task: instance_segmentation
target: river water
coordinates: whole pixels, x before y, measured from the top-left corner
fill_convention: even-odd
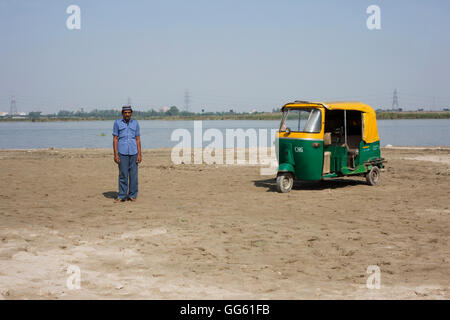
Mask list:
[[[0,122],[0,149],[35,149],[52,147],[57,148],[112,148],[112,134],[113,121],[69,121],[67,122]],[[399,120],[378,120],[378,128],[382,147],[388,144],[395,146],[450,146],[450,119],[403,119]],[[140,120],[142,148],[147,149],[173,147],[178,141],[171,141],[171,136],[175,129],[187,129],[194,140],[194,121],[173,121],[151,120]],[[208,120],[201,122],[203,134],[207,129],[214,128],[220,130],[225,138],[226,129],[255,129],[259,134],[259,129],[267,129],[270,136],[270,129],[277,129],[280,121],[246,120]],[[204,142],[203,147],[210,143]]]

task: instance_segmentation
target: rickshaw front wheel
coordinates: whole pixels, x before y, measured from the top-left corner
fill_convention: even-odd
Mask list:
[[[380,173],[381,175],[380,169],[376,166],[375,166],[371,168],[371,169],[366,175],[366,180],[369,185],[374,186],[378,184],[380,180]]]
[[[288,193],[292,189],[294,180],[293,177],[294,176],[290,173],[283,173],[279,175],[278,175],[276,180],[277,184],[277,191],[281,193]]]

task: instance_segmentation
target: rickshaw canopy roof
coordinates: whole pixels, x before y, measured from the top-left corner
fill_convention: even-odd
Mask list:
[[[341,110],[358,111],[362,112],[363,122],[363,139],[366,143],[370,143],[374,142],[379,141],[379,137],[377,127],[376,118],[376,114],[373,108],[361,102],[355,101],[337,101],[321,102],[299,101],[288,103],[283,106],[282,110],[293,108],[307,108],[322,107],[328,110]]]
[[[314,107],[324,107],[330,110],[351,110],[364,112],[371,113],[376,113],[370,106],[358,101],[338,101],[320,102],[300,101],[291,102],[286,104],[283,108],[300,108],[305,107],[303,108]]]

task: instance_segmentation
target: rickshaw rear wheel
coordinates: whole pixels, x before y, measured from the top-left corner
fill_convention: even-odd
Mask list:
[[[381,171],[380,170],[377,166],[375,166],[371,168],[371,169],[366,175],[366,180],[369,185],[374,186],[379,184]]]
[[[279,175],[278,175],[276,180],[277,184],[277,191],[281,193],[288,193],[292,189],[294,180],[293,177],[294,176],[290,173],[283,173]]]

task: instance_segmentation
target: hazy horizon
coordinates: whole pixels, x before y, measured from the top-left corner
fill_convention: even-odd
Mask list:
[[[0,52],[0,111],[9,112],[11,95],[15,96],[18,111],[52,113],[62,110],[75,110],[82,107],[86,110],[119,108],[130,100],[137,110],[146,110],[175,105],[183,111],[186,90],[190,95],[189,110],[194,112],[234,110],[238,112],[269,111],[289,101],[300,99],[323,100],[360,100],[374,107],[391,108],[394,88],[398,90],[399,106],[407,110],[422,107],[435,110],[450,106],[450,41],[448,35],[450,28],[448,1],[320,1],[215,1],[199,0],[139,1],[35,0],[0,0],[0,37],[2,45]],[[69,30],[66,26],[68,5],[78,5],[81,9],[81,30]],[[381,10],[381,30],[368,30],[366,8],[377,4]]]

